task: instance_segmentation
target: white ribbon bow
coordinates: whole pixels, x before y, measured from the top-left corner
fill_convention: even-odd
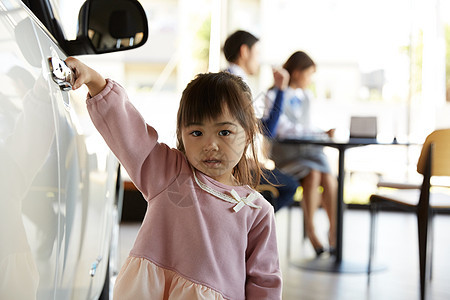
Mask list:
[[[261,207],[252,203],[257,197],[256,193],[252,193],[246,197],[241,198],[238,194],[233,188],[230,193],[236,199],[237,203],[233,208],[233,209],[235,212],[239,212],[241,208],[247,205],[251,207],[261,209]]]
[[[195,169],[193,169],[193,174],[195,181],[200,188],[206,192],[222,200],[226,201],[230,203],[237,203],[233,208],[234,212],[239,212],[241,208],[247,205],[254,208],[260,209],[263,208],[252,203],[258,196],[256,192],[249,194],[247,197],[241,198],[233,188],[230,192],[231,196],[215,190],[202,182],[198,180],[197,175],[196,177]]]

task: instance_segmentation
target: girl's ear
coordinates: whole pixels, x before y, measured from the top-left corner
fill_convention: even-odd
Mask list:
[[[295,86],[299,85],[298,84],[299,79],[301,76],[302,71],[296,69],[292,71],[290,78],[289,83]]]
[[[177,149],[184,153],[185,153],[185,150],[183,140],[181,134],[180,135],[177,139]]]
[[[247,136],[246,139],[246,144],[245,149],[247,150],[250,145],[252,144],[253,140],[251,137]]]

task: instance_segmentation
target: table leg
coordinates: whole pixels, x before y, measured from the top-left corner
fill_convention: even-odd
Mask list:
[[[343,262],[343,232],[344,228],[343,224],[345,203],[344,205],[344,189],[345,167],[345,150],[348,149],[344,146],[340,146],[335,148],[337,148],[339,152],[338,181],[336,221],[336,253],[334,257],[332,256],[328,258],[324,259],[320,257],[310,260],[303,260],[299,262],[292,262],[293,265],[308,270],[342,273],[366,273],[368,266],[366,263],[361,263]],[[386,267],[381,265],[377,265],[371,269],[374,271],[380,271],[385,269]]]
[[[338,181],[337,202],[336,235],[336,251],[335,262],[339,264],[342,260],[343,246],[343,224],[344,202],[344,189],[345,167],[345,150],[342,146],[338,148],[339,153],[338,170]]]

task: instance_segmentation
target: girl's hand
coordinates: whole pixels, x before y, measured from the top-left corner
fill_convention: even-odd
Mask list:
[[[106,81],[100,74],[77,59],[72,57],[68,57],[65,61],[66,65],[71,69],[75,76],[75,81],[72,87],[73,90],[76,90],[84,84],[88,87],[89,93],[92,97],[96,95],[102,91],[106,85]]]
[[[335,134],[335,130],[337,129],[334,128],[332,129],[331,129],[327,131],[326,132],[327,135],[331,138],[333,138]]]

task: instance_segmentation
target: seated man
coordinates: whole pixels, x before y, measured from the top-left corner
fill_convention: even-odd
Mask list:
[[[230,63],[226,71],[242,77],[244,81],[248,83],[247,76],[256,74],[259,68],[259,39],[250,33],[242,30],[238,30],[229,36],[224,43],[223,50],[226,60]],[[263,169],[263,175],[261,179],[261,185],[266,184],[274,184],[280,194],[274,199],[268,199],[274,207],[275,211],[277,211],[284,206],[289,205],[293,202],[293,197],[299,185],[297,181],[292,177],[275,168],[272,170],[267,169]],[[282,95],[283,91],[288,85],[289,75],[287,71],[283,70],[274,70],[274,78],[275,84],[280,94],[278,98],[275,102],[269,116],[261,119],[263,133],[269,137],[273,137],[280,114],[283,97]]]

